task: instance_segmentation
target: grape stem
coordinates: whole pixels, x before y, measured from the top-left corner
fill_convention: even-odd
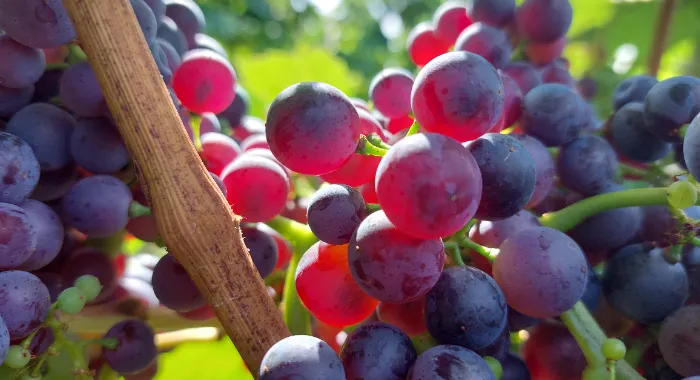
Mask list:
[[[414,122],[407,132],[406,137],[413,135],[419,132],[420,126],[415,120]]]
[[[129,207],[129,217],[131,218],[135,218],[152,215],[151,210],[149,207],[147,207],[136,201],[132,201]]]
[[[691,239],[690,238],[689,243],[694,245],[698,247],[700,247],[700,239],[696,237],[695,237]]]
[[[379,134],[373,132],[368,135],[367,136],[367,140],[374,146],[388,150],[392,147],[391,146],[384,142]]]
[[[367,211],[370,213],[372,213],[381,210],[381,206],[378,204],[367,203],[366,206]]]
[[[304,253],[314,244],[318,241],[311,231],[308,225],[302,224],[287,218],[278,216],[265,223],[278,232],[294,246],[293,254],[290,260],[285,281],[283,297],[284,308],[283,317],[285,322],[293,335],[311,335],[310,315],[300,300],[296,289],[295,282],[296,269]]]
[[[448,252],[448,255],[454,264],[461,266],[466,266],[461,256],[460,247],[458,243],[454,242],[447,242],[443,244],[445,248]]]
[[[388,152],[388,149],[382,148],[374,145],[369,141],[367,136],[361,135],[358,145],[356,149],[356,153],[373,156],[382,157]]]

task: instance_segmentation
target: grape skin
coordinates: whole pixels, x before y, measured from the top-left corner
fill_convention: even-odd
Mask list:
[[[519,120],[522,114],[522,106],[523,94],[518,85],[513,79],[499,70],[499,76],[503,83],[504,89],[504,107],[502,116],[503,120],[503,129],[510,127]],[[501,131],[492,130],[493,133]]]
[[[377,110],[389,118],[396,118],[408,115],[411,111],[411,92],[414,82],[412,74],[404,69],[389,68],[381,71],[372,79],[369,89],[369,96]]]
[[[504,293],[509,305],[523,314],[538,318],[547,318],[557,316],[569,309],[582,297],[586,286],[588,265],[582,251],[573,240],[561,232],[547,227],[536,227],[513,233],[500,247],[500,252],[493,264],[494,278]]]
[[[449,48],[436,36],[432,23],[428,22],[423,22],[416,25],[409,33],[407,37],[407,48],[410,59],[416,66],[424,66],[436,57],[447,52]]]
[[[515,19],[519,35],[525,39],[544,43],[553,42],[562,37],[566,34],[572,22],[573,16],[573,10],[569,0],[527,0],[516,10]]]
[[[192,49],[203,49],[210,50],[220,55],[226,59],[228,59],[228,54],[223,46],[217,40],[210,36],[202,33],[197,33],[194,37],[194,44]]]
[[[502,333],[507,326],[507,304],[503,293],[492,277],[482,271],[472,267],[457,266],[445,269],[437,283],[428,293],[426,297],[425,314],[428,331],[440,344],[454,344],[472,349],[481,349],[493,343]]]
[[[516,5],[514,0],[473,0],[467,5],[468,14],[470,15],[474,22],[482,22],[486,24],[498,27],[504,27],[511,23],[515,16]]]
[[[411,337],[424,333],[427,329],[424,314],[425,296],[418,299],[403,303],[391,303],[381,302],[377,309],[377,316],[380,321],[388,323],[397,327]]]
[[[538,65],[547,65],[554,62],[559,58],[560,58],[567,44],[567,39],[564,37],[550,43],[543,43],[529,42],[525,47],[525,53],[529,61]],[[555,65],[562,68],[568,75],[568,67],[563,67],[559,64]],[[570,74],[568,78],[571,78]],[[545,82],[548,82],[545,78]]]
[[[193,40],[195,35],[201,31],[206,27],[206,22],[204,14],[198,5],[193,0],[168,0],[166,4],[166,16],[172,19],[184,33],[187,38],[191,48],[194,48]]]
[[[126,227],[129,218],[128,213],[132,197],[131,192],[125,184],[115,177],[103,175],[96,175],[79,180],[62,200],[62,208],[64,220],[69,224],[90,237],[105,237],[113,235]]]
[[[530,374],[528,369],[524,361],[519,357],[513,354],[509,353],[505,360],[501,361],[503,372],[502,376],[500,380],[530,380]]]
[[[282,339],[270,348],[264,357],[260,366],[259,380],[297,379],[310,380],[346,380],[341,361],[330,346],[318,338],[301,335],[297,335]]]
[[[21,88],[33,85],[39,80],[43,73],[46,65],[45,56],[42,50],[28,47],[14,40],[7,35],[0,35],[0,55],[3,59],[0,63],[0,85],[11,88]],[[6,8],[2,8],[4,14]]]
[[[549,193],[553,186],[555,174],[555,163],[545,145],[535,138],[525,134],[511,134],[509,135],[520,142],[530,154],[534,162],[536,174],[536,179],[533,192],[528,202],[525,207],[530,208],[534,207],[540,203]]]
[[[541,68],[542,79],[544,83],[556,83],[564,85],[569,88],[575,89],[575,81],[569,72],[567,68],[556,62],[553,62]]]
[[[690,124],[686,132],[683,144],[683,157],[690,173],[697,178],[700,176],[700,115],[697,115]]]
[[[223,134],[214,132],[202,133],[200,139],[201,145],[201,149],[199,153],[208,170],[216,175],[220,176],[226,167],[236,159],[243,152],[238,144],[231,138]]]
[[[235,70],[227,60],[216,53],[203,49],[196,49],[188,52],[183,56],[181,64],[173,75],[172,82],[173,88],[182,105],[192,112],[200,113],[220,113],[230,106],[236,96],[234,90],[237,79]]]
[[[451,235],[464,226],[475,214],[482,191],[481,175],[475,159],[467,149],[451,138],[432,133],[411,135],[397,142],[382,159],[376,175],[376,190],[379,202],[390,221],[401,231],[417,238],[432,239]],[[461,168],[458,172],[452,168]]]
[[[532,379],[579,379],[586,366],[586,358],[574,338],[565,326],[559,322],[551,321],[544,321],[530,330],[530,337],[522,346],[523,357]]]
[[[244,226],[241,230],[244,242],[249,251],[251,258],[261,277],[264,278],[271,274],[274,270],[278,260],[278,249],[274,239],[268,234],[262,230],[256,227]]]
[[[340,357],[347,378],[354,379],[371,379],[404,380],[411,366],[416,359],[417,353],[409,337],[403,332],[397,328],[388,324],[380,322],[373,322],[361,326],[348,335],[343,345]]]
[[[422,296],[432,288],[440,277],[444,263],[444,246],[439,238],[424,240],[402,233],[389,221],[383,211],[378,211],[365,218],[355,232],[349,244],[348,261],[351,273],[362,290],[370,296],[383,302],[408,302]]]
[[[17,268],[26,271],[34,271],[44,267],[54,260],[59,253],[62,246],[65,234],[63,225],[58,214],[45,204],[35,200],[27,200],[19,206],[25,210],[31,224],[36,232],[37,238],[36,250]]]
[[[469,232],[469,238],[478,244],[492,248],[497,248],[509,237],[520,230],[541,226],[536,216],[529,211],[523,210],[508,218],[496,221],[478,221],[475,225]]]
[[[407,380],[496,380],[496,377],[484,359],[474,352],[466,348],[454,345],[439,345],[428,350],[419,356],[409,373]]]
[[[116,173],[125,167],[130,162],[130,156],[126,146],[118,130],[108,119],[102,118],[96,118],[92,119],[82,119],[78,121],[72,133],[70,141],[70,148],[72,157],[79,166],[95,174],[112,174]]]
[[[159,19],[159,25],[157,31],[157,37],[168,41],[182,57],[189,49],[187,39],[175,22],[170,18],[166,16]]]
[[[20,88],[11,88],[0,85],[0,118],[8,118],[21,109],[28,105],[34,96],[35,86],[31,85]]]
[[[444,3],[436,9],[433,18],[433,23],[435,26],[435,36],[448,46],[452,46],[455,42],[462,31],[468,27],[472,22],[467,14],[466,7],[458,1],[449,1]]]
[[[441,133],[462,142],[477,138],[493,128],[499,120],[504,107],[503,85],[494,67],[483,58],[473,53],[458,51],[444,54],[434,59],[423,68],[416,77],[411,96],[411,104],[417,122],[428,132]]]
[[[218,116],[227,121],[232,128],[234,128],[240,125],[242,119],[247,112],[250,104],[249,96],[246,90],[238,84],[235,85],[235,97],[230,106],[216,116]]]
[[[586,112],[581,98],[569,88],[561,84],[549,83],[538,86],[525,95],[523,102],[523,114],[520,120],[520,125],[526,133],[541,140],[546,146],[560,146],[573,141],[587,125]]]
[[[466,28],[459,36],[455,45],[455,50],[460,50],[470,52],[478,55],[484,58],[497,69],[501,69],[509,63],[512,52],[512,49],[507,34],[500,29],[481,23],[475,23]]]
[[[1,366],[4,360],[7,355],[10,345],[10,336],[6,325],[2,317],[0,317],[0,364]]]
[[[618,162],[617,157],[613,149],[605,139],[592,135],[586,135],[577,138],[562,147],[556,160],[557,172],[561,181],[566,187],[581,194],[589,196],[598,194],[602,192],[613,183],[616,177]]]
[[[157,355],[157,349],[154,342],[155,338],[154,333],[148,324],[140,320],[131,319],[120,322],[116,324],[105,333],[104,338],[114,338],[118,340],[118,344],[115,349],[103,348],[103,355],[107,363],[117,372],[127,375],[137,373],[147,368],[155,359]]]
[[[620,109],[628,103],[636,102],[643,103],[648,93],[658,82],[657,78],[647,75],[637,75],[628,78],[619,83],[615,88],[612,95],[613,107],[616,111]]]
[[[479,349],[475,349],[476,353],[483,357],[489,356],[495,358],[500,362],[505,360],[507,354],[509,353],[511,346],[510,329],[508,324],[506,324],[500,336],[496,338],[496,340],[490,344],[484,347]]]
[[[671,148],[671,144],[659,139],[645,129],[643,117],[643,103],[629,102],[614,113],[609,125],[610,131],[611,143],[626,157],[637,162],[648,163],[658,160],[666,156]]]
[[[30,198],[43,202],[49,202],[58,200],[64,197],[64,195],[68,193],[78,180],[79,175],[77,166],[72,164],[58,170],[49,172],[42,172],[36,186],[31,194]]]
[[[632,244],[621,249],[609,260],[602,280],[603,292],[607,300],[614,309],[626,317],[642,324],[649,324],[661,322],[667,316],[682,306],[688,294],[689,286],[688,277],[681,263],[670,264],[665,260],[661,249],[655,249],[643,244]]]
[[[70,110],[78,116],[83,117],[99,117],[104,115],[108,110],[105,98],[98,81],[96,75],[89,62],[85,61],[74,64],[68,67],[64,72],[61,78],[59,86],[59,95],[63,104]]]
[[[349,243],[353,233],[368,214],[365,203],[360,193],[351,187],[344,185],[331,185],[317,191],[312,198],[307,211],[308,224],[312,232],[321,240],[330,244],[345,244]]]
[[[113,295],[118,287],[118,278],[117,269],[114,262],[105,252],[92,248],[82,248],[72,253],[72,255],[65,263],[61,272],[63,278],[66,285],[72,284],[80,277],[84,275],[92,275],[99,279],[102,289],[97,298],[87,303],[89,305],[98,304],[107,300]]]
[[[700,111],[700,79],[688,76],[679,76],[662,81],[652,87],[645,98],[643,111],[644,123],[648,131],[660,139],[670,142],[680,141],[678,134],[682,125],[691,122]]]
[[[520,61],[514,61],[509,64],[503,69],[503,73],[513,79],[518,85],[523,95],[527,95],[530,91],[541,84],[542,84],[542,78],[540,72],[533,65],[528,62]]]
[[[661,353],[664,359],[673,370],[684,376],[692,376],[700,373],[700,338],[697,333],[700,329],[700,305],[690,305],[679,309],[665,319],[659,331],[659,338],[658,342]]]
[[[187,312],[202,307],[205,303],[204,297],[182,265],[171,254],[167,254],[160,259],[153,270],[152,283],[154,293],[162,305],[178,312]]]
[[[48,290],[39,278],[27,272],[19,271],[0,272],[0,317],[4,320],[10,335],[11,340],[18,340],[26,337],[39,328],[48,314],[50,306],[50,298]]]
[[[32,219],[28,212],[20,207],[6,203],[0,203],[0,270],[16,268],[32,256],[37,246],[38,236],[38,231],[32,223]]]

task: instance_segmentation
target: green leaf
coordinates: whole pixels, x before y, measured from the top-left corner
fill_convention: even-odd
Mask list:
[[[178,345],[173,351],[163,354],[159,358],[159,370],[155,380],[190,380],[194,379],[209,380],[249,380],[253,378],[233,345],[229,339],[225,338],[220,341],[203,343],[195,342]]]

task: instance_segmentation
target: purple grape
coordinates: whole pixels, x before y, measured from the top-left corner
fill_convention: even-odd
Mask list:
[[[362,290],[370,296],[382,302],[402,303],[417,299],[427,293],[439,279],[444,265],[444,248],[440,238],[422,239],[404,234],[389,221],[383,211],[377,211],[364,219],[352,237],[348,249],[348,263],[353,277]]]
[[[201,115],[200,128],[200,135],[207,133],[211,133],[213,132],[218,133],[222,133],[222,130],[220,122],[216,115],[211,113],[205,113]]]
[[[700,336],[698,333],[700,330],[700,305],[690,305],[677,310],[664,321],[659,331],[659,337],[658,342],[661,353],[666,363],[675,371],[684,376],[691,376],[700,374]]]
[[[38,329],[44,321],[49,312],[50,304],[50,298],[48,290],[39,278],[27,272],[19,271],[0,272],[0,316],[6,324],[11,340],[23,339]]]
[[[71,285],[80,277],[84,275],[91,275],[97,278],[102,286],[102,290],[96,298],[87,304],[98,304],[108,299],[118,287],[117,269],[111,258],[105,253],[99,250],[92,248],[85,248],[75,251],[70,258],[65,262],[61,274],[66,285]]]
[[[18,204],[24,201],[35,188],[37,184],[39,175],[39,165],[31,149],[26,143],[16,136],[0,131],[0,203]]]
[[[474,157],[481,172],[482,184],[482,193],[479,205],[475,217],[480,220],[498,220],[510,217],[522,210],[529,201],[534,190],[536,179],[536,172],[533,158],[527,149],[517,140],[507,135],[494,133],[488,133],[479,138],[464,144]]]
[[[403,332],[394,326],[380,322],[372,322],[356,328],[346,339],[340,353],[340,358],[344,368],[346,377],[352,379],[371,379],[404,380],[417,355],[416,351],[409,337]]]
[[[155,16],[156,20],[160,20],[161,18],[165,16],[166,6],[166,4],[164,0],[145,0],[145,2],[151,9]]]
[[[83,61],[70,66],[65,70],[60,82],[59,93],[62,102],[67,108],[80,117],[99,117],[105,114],[108,109],[104,96],[95,73],[90,65],[87,61]]]
[[[617,311],[624,316],[634,321],[644,324],[659,323],[670,314],[682,306],[688,294],[689,282],[684,268],[681,263],[672,264],[665,261],[662,249],[656,249],[644,244],[633,244],[620,249],[608,262],[602,280],[603,292],[608,303]]]
[[[515,19],[519,35],[524,39],[542,43],[553,42],[565,36],[572,22],[573,14],[573,10],[569,0],[527,0],[516,10]]]
[[[618,110],[628,103],[636,102],[643,103],[648,93],[659,81],[654,77],[646,75],[637,75],[628,78],[619,83],[615,88],[612,95],[613,109]]]
[[[590,101],[598,94],[599,84],[597,80],[591,77],[585,76],[577,81],[576,87],[579,93],[584,100]]]
[[[36,187],[31,194],[30,198],[43,202],[50,202],[60,199],[69,192],[72,187],[78,180],[79,175],[77,167],[72,164],[58,170],[47,172],[42,172],[40,178]]]
[[[225,110],[217,115],[228,122],[230,127],[235,128],[242,124],[242,119],[247,113],[250,106],[250,99],[248,94],[243,87],[237,84],[235,89],[236,95],[231,105]]]
[[[79,180],[62,200],[62,208],[64,219],[67,223],[90,237],[105,237],[110,236],[122,230],[127,225],[129,208],[132,200],[132,194],[128,187],[121,181],[114,177],[103,175],[96,175]]]
[[[500,69],[504,67],[509,63],[512,52],[512,49],[507,34],[499,28],[482,23],[475,23],[466,28],[459,36],[455,44],[455,50],[467,51],[478,55],[484,58],[496,68]]]
[[[645,97],[643,110],[644,124],[649,132],[664,141],[673,142],[680,141],[679,130],[683,125],[691,122],[700,112],[700,79],[688,76],[679,76],[664,80],[653,86]],[[689,141],[687,135],[685,141]]]
[[[157,37],[165,40],[172,45],[181,57],[189,50],[187,39],[175,22],[170,17],[161,17],[157,32]]]
[[[34,94],[31,103],[46,103],[59,96],[59,87],[61,78],[64,72],[64,68],[47,68],[39,80],[34,85]]]
[[[478,354],[483,357],[489,356],[495,358],[500,362],[504,360],[510,351],[511,347],[510,329],[507,323],[501,334],[495,341],[488,345],[482,348],[473,350]]]
[[[77,37],[70,19],[63,5],[61,0],[0,0],[0,8],[4,11],[0,13],[0,28],[15,40],[24,45],[40,49],[55,48],[70,43]]]
[[[319,239],[327,243],[339,245],[346,244],[350,241],[353,233],[368,214],[364,200],[361,194],[351,186],[334,184],[320,189],[314,194],[309,205],[307,213],[308,223],[311,230]]]
[[[204,15],[194,0],[168,0],[166,3],[166,16],[172,19],[182,31],[187,38],[190,50],[195,47],[194,40],[194,36],[205,28],[206,22]]]
[[[586,135],[577,138],[562,147],[557,158],[557,172],[561,181],[566,187],[583,195],[592,196],[600,193],[613,184],[616,178],[618,163],[617,157],[614,150],[606,140],[600,137],[592,135]]]
[[[576,88],[576,83],[569,71],[568,68],[559,63],[555,61],[548,64],[541,68],[542,79],[544,83],[556,83],[564,85],[572,89],[572,90]]]
[[[474,352],[466,348],[454,345],[439,345],[428,350],[419,356],[409,373],[407,380],[496,380],[496,376],[490,368],[486,361]]]
[[[540,72],[530,63],[521,61],[510,62],[506,67],[501,70],[508,76],[516,82],[524,95],[526,95],[534,88],[542,84],[542,80]]]
[[[59,216],[48,206],[36,200],[27,200],[20,205],[28,217],[30,222],[37,234],[37,241],[36,248],[32,254],[17,268],[26,271],[34,271],[48,265],[59,254],[64,238],[64,228]]]
[[[486,247],[497,248],[509,237],[520,230],[541,226],[536,216],[530,212],[523,210],[508,218],[497,221],[480,221],[469,231],[469,238],[475,242]]]
[[[220,177],[213,173],[209,172],[210,176],[211,175],[219,189],[221,190],[224,196],[228,195],[227,194],[227,190],[223,181]]]
[[[32,217],[27,210],[15,205],[6,203],[0,203],[0,270],[4,270],[16,268],[32,256],[37,246],[39,229],[36,228],[32,222]]]
[[[276,266],[279,252],[276,244],[274,238],[262,230],[255,227],[245,226],[241,228],[244,242],[249,251],[251,258],[261,277],[265,278],[273,272]]]
[[[4,58],[0,62],[0,85],[5,87],[14,88],[23,88],[32,85],[38,81],[42,75],[44,71],[46,63],[44,54],[42,50],[29,47],[22,44],[14,40],[7,35],[0,35],[0,55]],[[2,8],[5,14],[7,8]]]
[[[545,145],[535,138],[525,134],[511,134],[510,136],[514,138],[520,142],[530,154],[533,160],[535,166],[536,176],[534,191],[525,208],[530,208],[539,204],[549,193],[553,186],[555,173],[555,163]]]
[[[171,83],[173,77],[173,73],[169,66],[168,57],[165,52],[158,43],[154,41],[149,44],[149,48],[152,55],[155,61],[160,74],[162,78],[165,83]]]
[[[35,91],[34,85],[30,85],[22,88],[11,88],[0,85],[0,118],[8,118],[27,105],[31,102]]]
[[[586,126],[588,122],[583,100],[572,90],[564,85],[548,83],[538,86],[525,95],[523,102],[523,114],[520,120],[520,125],[526,133],[538,139],[548,146],[560,146],[568,143],[575,139]]]
[[[153,11],[147,3],[143,0],[130,0],[130,3],[145,38],[149,43],[155,40],[157,31],[158,22]]]
[[[588,269],[588,276],[585,289],[583,294],[581,298],[581,302],[586,306],[588,310],[595,311],[600,303],[602,291],[602,287],[601,282],[598,276],[592,267],[589,264]]]
[[[531,378],[529,371],[524,361],[519,357],[513,354],[509,353],[505,360],[501,361],[502,368],[503,372],[502,376],[500,380],[530,380]]]
[[[6,131],[19,137],[29,145],[40,164],[41,170],[48,171],[56,170],[66,166],[72,162],[69,149],[70,135],[73,131],[76,122],[71,114],[53,105],[46,103],[35,103],[24,108],[14,115],[8,124]]]
[[[158,372],[159,367],[158,365],[158,361],[154,360],[147,368],[141,371],[134,374],[124,376],[124,380],[151,380],[155,378]]]
[[[205,304],[205,300],[202,294],[183,266],[177,261],[173,255],[169,254],[162,257],[158,262],[153,271],[152,281],[153,291],[162,305],[179,312],[187,312],[198,308]]]
[[[228,60],[228,54],[223,46],[217,40],[210,36],[202,33],[197,33],[194,37],[194,45],[191,49],[203,49],[210,50],[220,55]]]
[[[110,174],[117,173],[129,163],[130,159],[129,153],[125,144],[117,128],[107,118],[94,118],[90,119],[81,119],[77,124],[71,136],[70,145],[70,150],[73,158],[78,165],[84,169],[94,174]]]
[[[299,379],[308,380],[346,380],[342,363],[331,347],[323,341],[315,337],[300,335],[295,335],[283,339],[271,347],[265,355],[260,366],[259,380]]]
[[[545,227],[535,227],[519,231],[509,237],[500,247],[500,252],[494,261],[493,270],[494,278],[503,291],[510,306],[523,314],[538,318],[547,318],[557,316],[574,306],[583,294],[586,286],[588,265],[583,253],[573,240],[560,231]]]
[[[55,336],[52,329],[48,327],[41,327],[36,333],[32,339],[28,348],[33,356],[39,356],[43,354],[48,351],[49,347],[55,342]]]
[[[179,54],[172,45],[167,41],[157,37],[156,42],[166,59],[167,65],[171,72],[175,72],[181,63],[181,58]]]
[[[474,22],[481,22],[485,24],[500,27],[505,27],[512,23],[515,16],[516,5],[514,0],[472,0],[468,6],[468,13]]]
[[[10,345],[10,337],[9,332],[7,326],[2,317],[0,317],[0,364],[1,366],[8,352]]]
[[[610,140],[617,150],[626,157],[637,162],[648,163],[656,161],[666,156],[670,150],[671,144],[659,139],[649,132],[645,127],[643,117],[643,103],[629,102],[615,112],[609,123],[610,133]]]
[[[104,359],[113,369],[121,374],[127,375],[137,373],[144,370],[149,367],[156,358],[157,352],[154,333],[150,326],[146,322],[139,320],[132,319],[120,322],[110,328],[104,336],[104,338],[112,338],[117,339],[118,343],[115,349],[104,348],[103,353]]]
[[[370,84],[369,97],[378,111],[389,118],[398,118],[408,115],[411,111],[411,93],[414,82],[413,75],[405,69],[388,68],[381,71],[373,78]]]

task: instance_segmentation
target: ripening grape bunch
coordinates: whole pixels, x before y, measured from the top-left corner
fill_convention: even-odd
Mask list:
[[[241,233],[251,260],[277,306],[293,335],[269,347],[253,377],[263,380],[453,380],[700,379],[700,242],[698,238],[700,155],[700,79],[688,75],[659,80],[653,75],[633,75],[620,82],[611,94],[613,112],[601,119],[590,102],[596,86],[591,78],[574,79],[563,55],[574,13],[569,0],[493,0],[447,1],[434,11],[433,19],[414,25],[405,44],[412,67],[385,67],[370,80],[365,97],[350,97],[328,82],[301,82],[286,88],[270,103],[264,120],[248,114],[251,103],[223,46],[205,33],[205,15],[193,0],[129,0],[144,38],[183,126],[172,125],[172,133],[186,133],[234,214],[242,217]],[[0,0],[0,245],[0,379],[160,379],[158,359],[169,349],[157,344],[162,319],[180,327],[215,319],[215,312],[184,266],[166,247],[138,168],[117,126],[109,104],[67,12],[60,0]],[[104,315],[117,321],[96,337],[81,331],[81,322]],[[66,359],[70,371],[56,364],[56,357]]]

